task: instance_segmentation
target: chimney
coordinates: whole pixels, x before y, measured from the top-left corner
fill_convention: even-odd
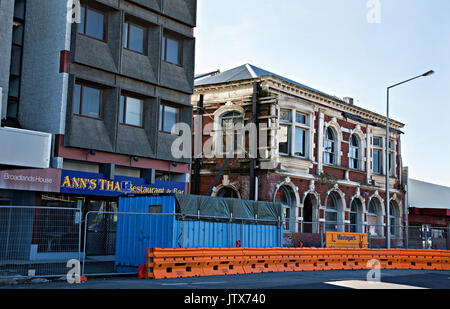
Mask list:
[[[350,97],[344,97],[343,100],[344,101],[349,104],[354,105],[354,99]]]

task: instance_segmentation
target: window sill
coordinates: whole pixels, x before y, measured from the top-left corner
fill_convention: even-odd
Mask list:
[[[178,67],[183,68],[183,65],[181,64],[174,63],[163,59],[162,61],[168,64],[173,65]]]

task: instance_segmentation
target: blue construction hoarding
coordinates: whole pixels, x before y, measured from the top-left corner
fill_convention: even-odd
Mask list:
[[[177,205],[176,195],[148,196],[127,196],[119,198],[119,213],[117,227],[116,254],[116,268],[120,272],[136,271],[139,266],[146,263],[146,248],[193,248],[202,247],[219,248],[236,247],[239,243],[240,247],[254,247],[258,248],[273,247],[281,247],[283,243],[283,227],[279,220],[275,221],[263,220],[258,221],[220,218],[206,217],[184,216]],[[219,199],[210,197],[209,203],[219,203]],[[223,198],[220,202],[224,202]]]

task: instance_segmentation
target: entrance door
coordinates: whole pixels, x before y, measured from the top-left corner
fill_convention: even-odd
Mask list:
[[[303,223],[304,221],[303,228],[303,232],[306,233],[312,233],[313,231],[313,204],[311,196],[312,195],[308,195],[305,200],[303,210]]]
[[[84,216],[85,214],[86,232],[86,256],[98,256],[115,255],[115,244],[117,225],[117,214],[115,213],[118,209],[117,202],[109,201],[89,200],[86,202]]]

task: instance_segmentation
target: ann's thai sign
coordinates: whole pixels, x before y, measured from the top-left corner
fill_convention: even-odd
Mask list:
[[[358,233],[354,233],[332,232],[326,232],[326,247],[329,248],[368,248],[368,234]]]
[[[63,170],[61,177],[60,193],[67,193],[85,195],[92,195],[116,197],[125,194],[164,194],[168,193],[185,194],[185,183],[177,182],[162,181],[156,180],[155,184],[148,184],[145,179],[120,176],[115,176],[114,180],[108,180],[105,174],[100,174]]]

